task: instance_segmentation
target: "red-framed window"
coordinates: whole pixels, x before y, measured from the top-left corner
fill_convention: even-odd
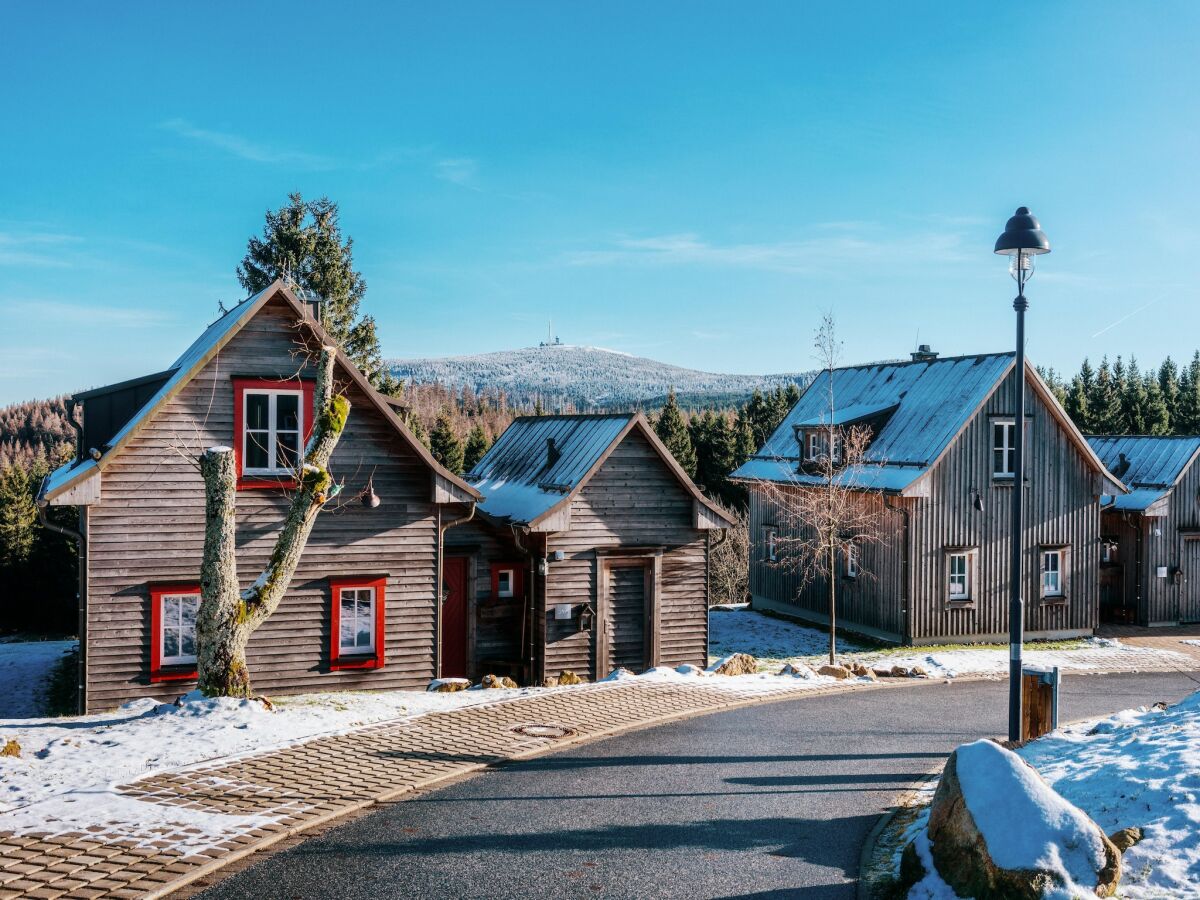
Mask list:
[[[522,564],[518,562],[500,562],[491,564],[491,597],[499,600],[508,599],[519,599],[524,597],[524,570]]]
[[[295,473],[302,459],[304,447],[311,434],[313,425],[315,382],[308,380],[286,380],[235,378],[233,382],[234,402],[234,426],[233,443],[237,468],[238,489],[296,487]]]
[[[200,602],[200,586],[193,583],[183,584],[151,584],[150,679],[152,683],[171,681],[194,680],[197,676],[196,662],[195,629]]]
[[[384,667],[386,638],[385,627],[385,607],[386,577],[330,578],[331,600],[331,646],[330,651],[331,669],[376,669]]]

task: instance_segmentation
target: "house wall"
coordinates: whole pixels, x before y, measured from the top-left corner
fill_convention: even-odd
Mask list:
[[[527,606],[530,584],[528,556],[520,551],[506,529],[491,526],[477,518],[446,531],[443,544],[445,556],[466,555],[471,561],[471,587],[470,591],[468,657],[469,677],[477,679],[490,672],[489,660],[517,661],[527,657],[529,641],[525,629],[529,611]],[[492,596],[491,568],[494,563],[511,563],[524,571],[523,596],[507,599]]]
[[[353,409],[330,465],[352,496],[371,478],[383,504],[371,510],[351,500],[341,509],[326,509],[318,518],[289,591],[274,615],[249,639],[248,662],[255,689],[271,695],[334,689],[388,689],[422,687],[433,674],[436,527],[430,471],[356,387],[347,392]],[[88,661],[87,705],[90,710],[110,708],[135,697],[173,698],[190,687],[192,682],[150,683],[150,583],[198,582],[203,544],[205,490],[194,460],[204,448],[233,441],[233,376],[288,377],[300,367],[292,312],[280,301],[272,301],[155,417],[103,471],[103,501],[89,508]],[[329,671],[331,576],[386,575],[386,666],[380,670]],[[279,490],[247,490],[238,492],[238,571],[247,587],[265,565],[289,501]]]
[[[1182,531],[1200,528],[1200,467],[1192,463],[1171,492],[1167,507],[1167,515],[1162,517],[1146,517],[1130,516],[1131,528],[1139,526],[1143,528],[1141,579],[1142,605],[1139,611],[1141,624],[1152,625],[1169,624],[1200,619],[1200,573],[1189,571],[1188,556]],[[1169,574],[1176,567],[1183,569],[1182,578],[1176,581]],[[1167,567],[1169,576],[1162,579],[1156,575],[1157,567]]]
[[[1010,373],[957,438],[929,476],[929,496],[892,502],[910,510],[911,572],[905,574],[903,516],[889,509],[879,516],[884,538],[862,548],[862,568],[870,577],[839,583],[838,618],[841,626],[878,637],[924,643],[946,640],[1005,639],[1008,633],[1009,541],[1013,485],[992,478],[992,419],[1012,415],[1016,375]],[[1090,633],[1097,626],[1099,537],[1098,476],[1043,402],[1026,383],[1027,435],[1024,574],[1027,634],[1049,636]],[[751,590],[755,606],[789,612],[817,622],[827,622],[828,585],[819,578],[806,586],[787,566],[767,562],[766,529],[773,524],[790,536],[778,499],[752,486],[750,508],[751,540]],[[947,602],[946,550],[951,546],[976,549],[974,604],[953,609]],[[1069,545],[1066,604],[1052,604],[1040,600],[1040,546]],[[985,510],[974,509],[974,491],[979,491]]]
[[[622,548],[662,548],[659,614],[659,665],[706,664],[707,649],[707,532],[693,527],[693,500],[643,435],[635,429],[629,433],[572,501],[570,530],[547,537],[546,552],[563,551],[565,559],[550,562],[543,589],[539,589],[539,627],[544,637],[543,674],[555,675],[566,668],[591,677],[608,674],[594,672],[594,639],[599,629],[579,630],[579,615],[567,622],[552,619],[554,604],[595,605],[599,565],[604,554]]]
[[[787,544],[801,536],[802,525],[798,522],[792,498],[801,488],[786,486],[764,489],[760,485],[750,490],[749,525],[751,532],[750,588],[754,606],[792,614],[822,624],[828,624],[829,602],[829,582],[821,576],[806,580],[795,564],[788,561]],[[888,509],[880,496],[864,495],[859,499],[878,528],[878,540],[864,541],[860,547],[860,576],[852,580],[838,576],[836,582],[836,613],[839,627],[898,642],[904,635],[904,515],[897,509]],[[776,528],[780,536],[780,551],[774,564],[769,560],[766,535],[769,528]],[[911,508],[911,501],[892,499],[891,506]]]
[[[930,497],[920,500],[914,519],[914,598],[910,622],[913,641],[1007,636],[1010,584],[1011,480],[992,479],[992,420],[1012,416],[1017,376],[1010,373],[931,473]],[[1098,623],[1099,512],[1097,475],[1043,401],[1022,378],[1026,393],[1027,435],[1025,505],[1023,515],[1025,627],[1028,634],[1057,635],[1090,633]],[[951,546],[977,547],[977,598],[970,608],[951,608],[947,602],[945,549]],[[1069,544],[1067,603],[1047,603],[1040,598],[1041,546]],[[973,508],[973,490],[979,490],[985,507],[981,513]]]

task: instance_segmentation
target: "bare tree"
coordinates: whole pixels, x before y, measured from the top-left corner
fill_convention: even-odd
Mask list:
[[[748,567],[750,548],[748,518],[744,510],[726,508],[734,523],[726,530],[724,539],[713,547],[710,554],[710,601],[713,605],[745,602],[749,594],[749,574]]]
[[[314,427],[302,455],[290,507],[267,565],[249,589],[240,590],[236,556],[236,462],[231,447],[209,447],[199,458],[206,489],[206,526],[201,578],[201,602],[196,625],[199,689],[207,696],[251,697],[250,679],[244,651],[250,635],[275,611],[288,588],[319,512],[338,490],[328,470],[329,459],[340,438],[351,407],[346,396],[334,393],[335,347],[323,346],[320,352],[314,401]]]
[[[765,501],[776,510],[775,566],[798,575],[801,591],[815,583],[825,582],[828,590],[829,662],[836,663],[837,586],[841,559],[843,575],[850,569],[855,577],[872,577],[862,564],[864,546],[882,541],[883,502],[880,493],[868,490],[870,470],[880,467],[883,461],[868,459],[866,452],[873,434],[870,428],[858,425],[847,427],[837,424],[834,373],[841,351],[832,314],[825,314],[815,336],[813,346],[826,374],[825,401],[814,455],[800,450],[801,461],[793,480],[786,482],[759,482],[757,486]]]

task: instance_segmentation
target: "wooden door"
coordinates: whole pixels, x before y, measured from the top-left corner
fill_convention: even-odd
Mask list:
[[[640,673],[649,667],[648,650],[650,628],[649,615],[648,566],[643,562],[621,564],[615,561],[608,564],[605,603],[606,620],[604,628],[608,671],[621,667]],[[607,672],[597,673],[602,677]]]
[[[1134,623],[1136,616],[1135,610],[1126,608],[1124,593],[1124,569],[1122,565],[1115,564],[1101,566],[1099,579],[1100,601],[1100,620],[1105,623]]]
[[[1186,623],[1200,622],[1200,539],[1189,539],[1182,542],[1182,573],[1180,587],[1180,621]]]
[[[441,613],[441,677],[468,677],[468,557],[448,556],[443,560],[443,601]]]

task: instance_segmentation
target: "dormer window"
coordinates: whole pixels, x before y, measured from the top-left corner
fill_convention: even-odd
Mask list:
[[[805,462],[818,462],[824,460],[827,456],[827,450],[829,442],[829,430],[812,430],[805,433]],[[835,430],[833,436],[833,449],[832,460],[834,464],[841,464],[843,451],[843,436],[839,430]]]

